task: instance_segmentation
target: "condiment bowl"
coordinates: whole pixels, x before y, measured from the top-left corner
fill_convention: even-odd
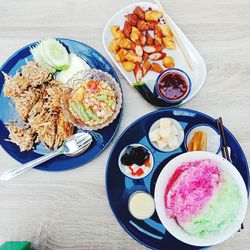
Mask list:
[[[188,147],[189,143],[194,135],[195,132],[200,131],[205,132],[207,135],[207,149],[206,151],[217,154],[219,154],[221,150],[222,144],[222,140],[220,135],[217,129],[208,124],[202,123],[203,124],[198,124],[192,127],[186,132],[184,140],[184,144],[187,151],[188,151]]]
[[[175,126],[178,131],[178,145],[175,146],[177,147],[170,148],[169,146],[164,149],[160,148],[157,144],[157,143],[152,141],[149,136],[149,140],[153,147],[157,149],[158,151],[165,152],[170,152],[175,150],[179,148],[182,144],[184,140],[184,131],[180,123],[176,120],[172,118],[166,117],[162,117],[171,120],[172,124]],[[149,134],[158,127],[161,119],[157,120],[151,125],[149,132]]]
[[[167,103],[173,104],[177,104],[181,103],[184,99],[186,99],[190,92],[192,85],[191,80],[187,73],[180,69],[176,68],[171,68],[164,71],[157,77],[154,89],[158,96],[159,97]],[[186,86],[186,90],[184,90],[182,95],[176,98],[168,98],[161,93],[160,88],[160,84],[163,79],[168,75],[171,75],[169,74],[181,76],[179,78],[179,84],[175,81],[171,82],[171,87],[170,88],[173,86],[172,84],[175,84],[180,86],[183,82]],[[181,80],[182,82],[182,83],[180,82]],[[176,92],[178,92],[177,89]]]
[[[132,179],[141,179],[149,175],[152,170],[154,166],[154,158],[152,154],[149,149],[145,146],[141,144],[137,143],[132,144],[128,145],[127,145],[121,152],[118,159],[118,164],[121,172],[126,176]],[[141,147],[139,146],[146,148],[149,153],[149,158],[151,166],[144,169],[145,171],[142,175],[138,176],[137,175],[133,175],[130,173],[129,166],[122,164],[121,159],[122,157],[125,153],[126,149],[128,146],[137,147]]]

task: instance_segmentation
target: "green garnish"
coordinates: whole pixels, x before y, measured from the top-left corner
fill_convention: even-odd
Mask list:
[[[100,122],[100,121],[99,117],[95,114],[89,109],[86,109],[86,111],[89,117],[98,122]]]
[[[108,99],[108,96],[104,94],[98,96],[95,98],[102,101],[103,99],[103,101]]]
[[[76,112],[76,113],[79,117],[81,119],[86,122],[90,121],[89,120],[89,118],[86,113],[84,105],[76,102],[74,101],[70,103],[70,105],[74,112]]]
[[[82,103],[78,103],[78,105],[80,109],[81,114],[84,118],[84,121],[88,122],[89,120],[89,118],[86,112],[86,108],[85,107]]]
[[[114,104],[114,100],[110,99],[108,102],[108,105],[109,107],[113,105]]]
[[[132,86],[137,87],[135,86],[140,86],[146,83],[144,82],[140,81],[142,82],[138,82],[132,83]]]

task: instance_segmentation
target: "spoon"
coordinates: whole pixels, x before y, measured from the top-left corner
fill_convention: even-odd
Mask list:
[[[9,170],[5,172],[1,175],[0,179],[6,181],[11,179],[17,176],[18,175],[23,173],[30,169],[57,156],[63,154],[70,157],[74,157],[79,155],[83,153],[90,145],[92,141],[92,137],[89,133],[81,132],[83,133],[78,133],[73,135],[66,141],[63,144],[59,149],[54,152],[51,153],[40,157],[16,168]]]

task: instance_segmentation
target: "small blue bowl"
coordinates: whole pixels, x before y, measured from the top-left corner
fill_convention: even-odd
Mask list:
[[[155,91],[160,98],[167,103],[174,104],[180,103],[181,102],[185,99],[186,99],[190,92],[192,84],[191,85],[191,80],[187,73],[182,70],[181,70],[177,68],[171,68],[169,69],[168,69],[159,74],[159,75],[156,80],[155,86],[154,87]],[[187,85],[188,85],[188,89],[185,95],[178,99],[174,100],[170,100],[161,95],[158,88],[158,84],[160,80],[165,74],[169,73],[170,72],[175,72],[183,76],[186,81]]]

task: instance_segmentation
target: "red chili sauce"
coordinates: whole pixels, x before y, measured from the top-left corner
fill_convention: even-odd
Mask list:
[[[185,78],[180,74],[176,72],[168,72],[159,79],[158,86],[158,90],[160,95],[164,98],[168,100],[175,101],[179,100],[185,96],[188,90],[188,84]]]

